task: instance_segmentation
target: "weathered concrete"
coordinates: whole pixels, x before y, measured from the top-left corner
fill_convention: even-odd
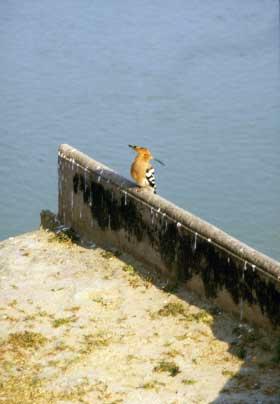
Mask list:
[[[127,254],[95,248],[86,248],[71,242],[63,232],[56,234],[41,230],[0,242],[0,402],[4,404],[168,404],[279,403],[279,377],[280,347],[278,338],[266,331],[246,326],[239,327],[238,322],[226,313],[221,312],[212,304],[181,287],[173,294],[164,291],[166,282]]]
[[[240,317],[259,324],[276,327],[280,326],[280,264],[246,245],[217,228],[164,199],[145,190],[137,192],[133,183],[115,173],[109,168],[67,145],[62,145],[59,150],[58,164],[59,176],[59,210],[58,215],[61,222],[72,228],[84,238],[90,240],[96,240],[101,246],[112,245],[131,254],[167,276],[173,283],[184,282],[188,288],[208,297],[224,308],[238,313]]]

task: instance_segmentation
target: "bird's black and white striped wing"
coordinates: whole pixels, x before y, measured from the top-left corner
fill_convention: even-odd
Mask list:
[[[146,170],[146,177],[147,185],[149,185],[152,189],[153,187],[154,192],[156,192],[156,188],[155,175],[154,176],[155,171],[153,167],[151,167]]]

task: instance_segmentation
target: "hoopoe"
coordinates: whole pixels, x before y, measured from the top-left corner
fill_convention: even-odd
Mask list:
[[[153,159],[159,162],[163,164],[160,160],[156,160],[152,155],[150,151],[146,148],[133,145],[127,145],[130,147],[137,153],[137,155],[133,162],[131,166],[130,172],[132,177],[140,188],[146,187],[152,189],[155,194],[156,192],[156,186],[154,173],[155,171],[153,167],[149,162]]]

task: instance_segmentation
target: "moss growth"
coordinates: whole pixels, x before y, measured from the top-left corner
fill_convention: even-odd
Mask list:
[[[134,288],[141,287],[145,287],[146,289],[152,286],[153,277],[149,274],[143,275],[145,274],[138,274],[135,269],[132,265],[124,265],[121,269],[129,275],[128,279],[127,279],[130,286]]]
[[[75,348],[71,346],[62,341],[60,342],[59,343],[59,344],[55,346],[54,351],[57,352],[62,352],[67,350],[68,351],[73,351],[74,349]]]
[[[164,307],[159,310],[158,313],[159,316],[165,316],[163,317],[170,316],[176,316],[181,315],[185,316],[186,314],[186,310],[183,304],[179,302],[170,302],[166,304],[165,303]]]
[[[143,278],[138,275],[133,276],[129,277],[128,282],[131,287],[135,288],[139,287],[143,287],[146,289],[150,288],[152,286],[152,282],[148,279]]]
[[[175,377],[178,373],[179,375],[180,371],[179,366],[173,361],[171,361],[161,360],[158,365],[154,367],[154,371],[157,372],[165,372],[169,373],[170,376]]]
[[[183,354],[177,350],[175,349],[173,349],[165,353],[165,356],[171,358],[176,358],[174,357],[181,355],[179,356],[183,356]]]
[[[129,285],[133,288],[135,288],[139,287],[144,286],[144,284],[141,278],[137,276],[132,276],[134,277],[130,277],[128,280]]]
[[[109,300],[107,300],[101,296],[99,295],[95,295],[97,296],[93,296],[92,299],[93,302],[97,303],[106,308],[111,307],[113,306],[113,302]]]
[[[227,370],[223,370],[222,373],[223,376],[230,377],[234,377],[234,376],[236,373],[232,371]]]
[[[77,317],[76,316],[73,316],[65,318],[60,318],[53,320],[52,325],[55,328],[61,327],[62,326],[67,325],[71,323],[76,321],[77,319]]]
[[[201,323],[210,324],[214,323],[213,322],[213,318],[210,314],[203,310],[200,311],[195,313],[192,313],[188,314],[184,317],[186,317],[187,321],[193,321]]]
[[[42,390],[42,385],[41,381],[37,378],[31,375],[24,375],[16,375],[6,377],[4,381],[0,383],[0,401],[4,403],[11,404],[32,404],[36,403],[41,404],[53,403],[53,394]]]
[[[176,336],[175,338],[179,341],[182,341],[187,339],[188,337],[189,339],[189,334],[188,333],[184,333],[186,334]]]
[[[62,232],[58,233],[55,233],[50,236],[52,237],[49,237],[48,242],[52,242],[67,243],[71,243],[71,239],[65,234]]]
[[[38,320],[38,322],[40,318],[46,318],[53,319],[54,317],[54,315],[52,314],[50,314],[43,310],[41,310],[39,311],[31,314],[27,314],[23,319],[25,321],[33,321]]]
[[[8,303],[8,306],[12,307],[13,309],[17,304],[18,303],[16,299],[15,299],[13,300],[12,301]]]
[[[133,274],[133,275],[135,274],[135,270],[133,266],[131,265],[124,265],[122,268],[123,271],[129,274]]]
[[[105,250],[101,252],[101,256],[106,259],[111,259],[115,256],[114,255],[111,251],[105,251]]]
[[[80,240],[80,238],[74,230],[75,229],[69,228],[65,228],[57,230],[53,233],[52,233],[48,239],[48,242],[56,242],[68,244],[72,244],[74,242],[79,242]]]
[[[123,402],[121,393],[114,393],[110,392],[107,385],[103,382],[99,381],[91,385],[86,377],[78,384],[64,391],[50,391],[46,389],[42,380],[35,376],[28,374],[20,374],[18,375],[10,375],[6,377],[0,383],[0,401],[6,404],[56,404],[61,401],[85,403],[85,404],[90,402],[85,398],[88,394],[93,392],[97,399],[96,402],[101,402],[105,404],[119,404]]]
[[[112,341],[112,337],[106,332],[99,331],[98,333],[94,334],[89,334],[84,336],[83,345],[82,349],[80,351],[81,354],[88,354],[92,352],[98,348],[107,347]]]
[[[188,313],[183,303],[179,302],[170,302],[166,304],[161,308],[161,309],[156,312],[150,314],[151,319],[155,319],[161,316],[165,317],[170,316],[181,316],[189,322],[198,322],[208,324],[212,324],[213,322],[213,318],[209,313],[204,310],[201,310],[195,313]],[[181,338],[180,336],[177,338]]]
[[[192,379],[183,379],[182,382],[183,384],[188,385],[192,385],[196,383],[197,383],[197,381]]]
[[[145,383],[141,386],[143,389],[150,390],[154,390],[158,391],[160,386],[165,386],[165,384],[161,382],[154,380],[150,380],[152,381],[149,381]]]
[[[80,310],[80,307],[78,306],[73,306],[69,308],[64,309],[66,310],[64,311],[73,312],[74,313]]]
[[[7,343],[11,345],[15,348],[22,348],[26,349],[31,348],[38,348],[38,347],[43,345],[47,342],[47,338],[41,334],[35,332],[25,331],[23,332],[19,332],[10,334],[8,338]]]

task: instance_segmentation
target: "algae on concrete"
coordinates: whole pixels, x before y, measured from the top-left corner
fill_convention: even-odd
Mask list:
[[[168,293],[165,280],[157,276],[127,255],[104,250],[100,248],[87,248],[74,243],[66,237],[41,230],[0,242],[0,402],[5,404],[94,403],[145,403],[174,404],[193,403],[264,402],[279,403],[279,338],[244,324],[240,326],[235,319],[177,285],[176,294]],[[237,354],[243,350],[243,355]]]

